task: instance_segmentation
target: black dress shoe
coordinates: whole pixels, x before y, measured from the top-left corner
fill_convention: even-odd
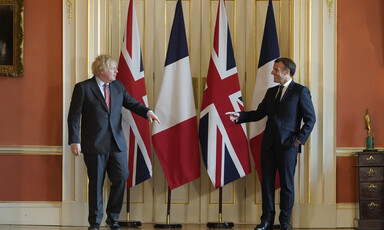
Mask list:
[[[106,220],[107,225],[111,228],[109,229],[116,230],[120,230],[120,226],[117,221],[113,221],[109,219]]]
[[[258,225],[256,226],[254,230],[273,230],[273,224],[272,224],[268,222],[264,221],[265,222],[262,222]]]
[[[282,223],[280,227],[281,230],[291,230],[291,228],[289,224],[290,223]]]
[[[99,227],[90,226],[89,228],[88,226],[88,230],[99,230]]]

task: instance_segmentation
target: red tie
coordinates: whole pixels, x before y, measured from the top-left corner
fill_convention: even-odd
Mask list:
[[[110,95],[109,91],[108,86],[107,84],[104,84],[104,91],[106,104],[109,110],[110,110]]]

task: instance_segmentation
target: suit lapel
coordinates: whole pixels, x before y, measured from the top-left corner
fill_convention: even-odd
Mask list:
[[[273,87],[273,92],[272,96],[274,96],[272,98],[274,102],[276,99],[277,94],[279,89],[279,85],[277,85]]]
[[[93,77],[91,81],[90,87],[92,91],[95,95],[98,100],[100,100],[106,110],[109,111],[105,101],[105,98],[103,96],[97,83],[95,77]],[[112,99],[111,100],[112,102]]]
[[[115,95],[117,95],[117,91],[116,84],[115,85],[113,80],[109,85],[110,87],[109,86],[110,92],[110,104],[111,110],[114,108],[116,100],[114,99],[118,96]]]

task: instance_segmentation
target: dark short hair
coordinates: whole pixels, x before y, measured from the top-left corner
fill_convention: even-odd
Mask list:
[[[283,63],[285,67],[284,66],[284,70],[289,69],[290,71],[290,76],[292,77],[295,73],[296,69],[296,65],[293,60],[289,58],[281,57],[282,58],[277,58],[275,61],[275,63],[279,63],[279,62]]]

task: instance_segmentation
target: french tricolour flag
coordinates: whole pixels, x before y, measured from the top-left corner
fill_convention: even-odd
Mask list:
[[[269,0],[267,13],[261,49],[254,92],[252,103],[252,110],[256,110],[259,104],[262,101],[267,90],[269,88],[276,85],[273,80],[271,73],[273,69],[274,61],[276,59],[280,56],[279,51],[278,41],[275,22],[272,0]],[[259,121],[250,123],[250,147],[255,163],[256,170],[257,170],[260,182],[261,182],[261,175],[260,154],[261,144],[266,124],[267,118],[265,118]],[[279,178],[277,173],[275,187],[279,187]]]
[[[202,105],[200,117],[199,135],[202,152],[202,157],[209,176],[212,183],[215,188],[219,188],[239,178],[243,177],[251,172],[248,147],[248,142],[245,124],[237,125],[231,121],[225,113],[231,111],[243,111],[244,109],[232,44],[225,8],[223,0],[220,0],[217,13],[213,44]]]
[[[133,0],[131,0],[129,5],[128,12],[126,29],[124,34],[122,48],[119,60],[118,69],[117,80],[121,81],[130,95],[132,95],[135,99],[148,106],[141,52],[140,40],[135,8]],[[122,123],[128,147],[128,159],[129,177],[127,183],[127,188],[132,187],[152,177],[151,149],[150,140],[150,131],[148,121],[124,108],[122,109],[123,119]]]
[[[155,112],[162,124],[154,124],[152,138],[154,148],[158,157],[168,183],[170,189],[176,188],[200,177],[199,147],[198,143],[197,122],[195,104],[193,94],[192,82],[187,42],[181,0],[177,0],[174,19],[169,42],[165,66],[163,79],[155,110]]]

